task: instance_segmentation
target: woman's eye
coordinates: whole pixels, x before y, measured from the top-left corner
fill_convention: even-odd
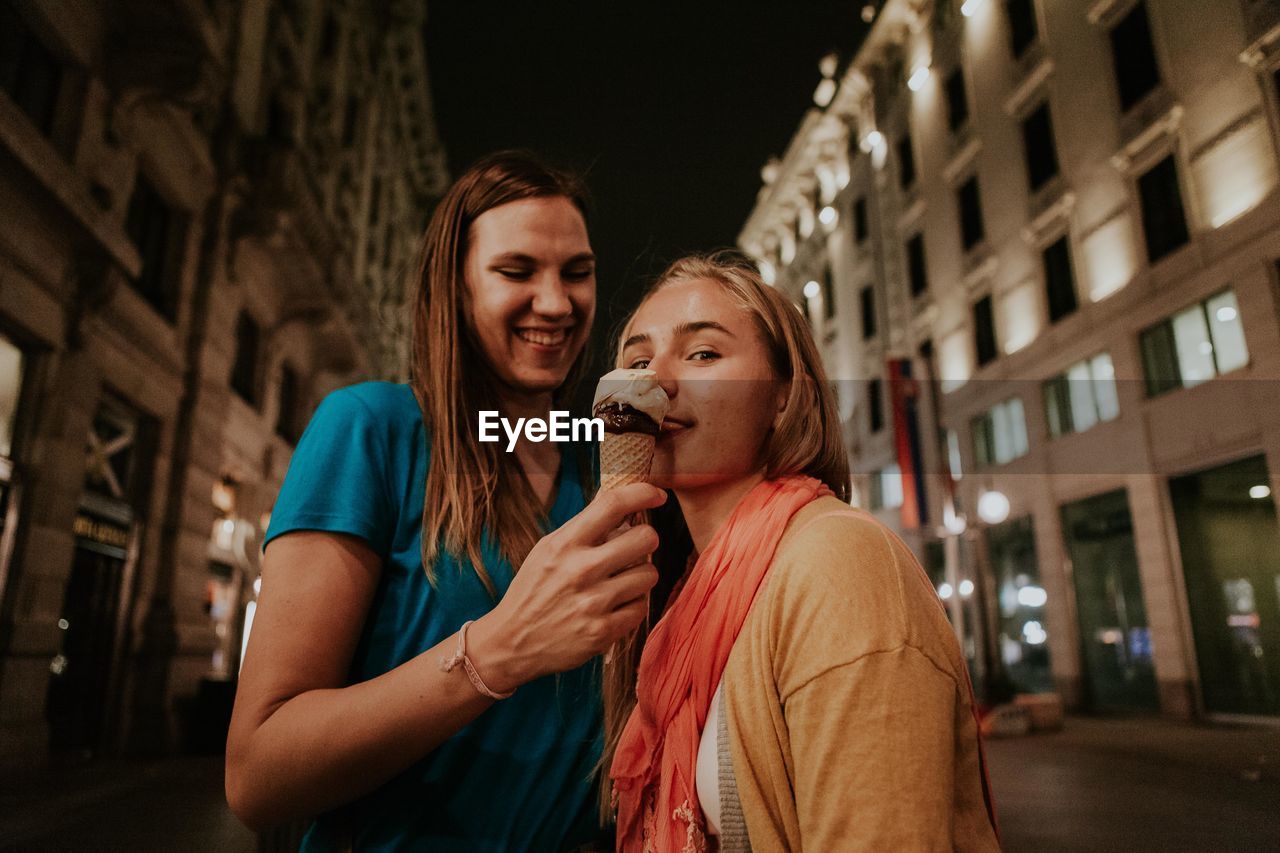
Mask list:
[[[702,361],[709,361],[717,359],[721,356],[714,351],[705,350],[692,353],[690,357],[692,359]]]
[[[591,277],[594,273],[594,269],[583,269],[579,270],[569,270],[564,272],[563,276],[566,280],[575,281],[583,281]]]
[[[646,369],[650,361],[646,358],[639,358],[634,360],[628,365],[629,369]]]
[[[531,270],[508,268],[501,268],[496,271],[504,277],[509,279],[523,281],[529,279],[532,274]]]

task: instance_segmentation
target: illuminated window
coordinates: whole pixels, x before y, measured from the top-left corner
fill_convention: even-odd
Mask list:
[[[891,509],[901,507],[903,502],[902,476],[896,463],[871,473],[870,504],[871,510]]]
[[[1148,260],[1154,263],[1188,242],[1189,236],[1181,195],[1176,160],[1171,153],[1138,179],[1138,187],[1141,203],[1143,229],[1147,248]]]
[[[951,132],[955,133],[967,124],[969,117],[969,107],[962,68],[958,65],[946,79],[945,87],[948,112],[948,125]]]
[[[171,322],[176,318],[178,303],[179,272],[185,228],[183,216],[171,209],[150,182],[140,174],[137,178],[126,217],[126,231],[136,246],[142,261],[140,273],[134,284],[136,289],[158,312]]]
[[[236,325],[236,352],[231,378],[231,387],[239,396],[251,405],[257,406],[256,378],[259,342],[259,327],[246,312],[242,312]]]
[[[957,193],[961,231],[962,244],[965,251],[969,251],[985,239],[985,229],[982,214],[977,176],[973,175],[960,188]]]
[[[1145,3],[1138,3],[1110,32],[1111,49],[1122,112],[1127,111],[1158,86],[1161,80]]]
[[[874,338],[877,332],[877,320],[875,312],[874,286],[869,285],[862,288],[860,292],[860,308],[863,340]]]
[[[1000,403],[971,421],[971,426],[976,464],[980,466],[1005,463],[1021,457],[1028,452],[1028,445],[1024,410],[1020,398],[1014,397]]]
[[[975,353],[978,366],[986,365],[995,359],[998,353],[996,340],[992,297],[987,295],[974,304],[973,308],[975,343]]]
[[[1119,413],[1118,397],[1111,358],[1107,352],[1074,364],[1063,373],[1046,382],[1043,387],[1048,427],[1051,436],[1056,437],[1075,432],[1082,432],[1101,422],[1113,420]]]
[[[928,286],[923,238],[923,234],[917,233],[906,243],[906,249],[908,265],[910,292],[913,297],[919,296],[927,290]]]
[[[46,137],[51,133],[55,119],[57,98],[62,82],[63,66],[29,28],[21,14],[6,2],[0,5],[0,85]]]
[[[22,350],[0,333],[0,457],[7,458],[13,456],[13,441],[26,358]]]
[[[1148,396],[1155,396],[1177,388],[1189,388],[1246,365],[1248,361],[1248,353],[1234,291],[1227,290],[1181,312],[1142,333],[1141,343]]]
[[[878,432],[884,427],[883,408],[883,384],[880,378],[869,379],[867,390],[869,430],[873,434]]]
[[[1059,165],[1054,142],[1049,106],[1045,101],[1022,122],[1022,132],[1030,190],[1035,192],[1059,174]]]
[[[1073,313],[1077,308],[1077,300],[1074,273],[1071,262],[1068,238],[1064,236],[1044,249],[1042,256],[1045,275],[1047,299],[1050,321],[1055,322]]]
[[[855,241],[860,244],[866,241],[869,234],[867,215],[867,206],[865,197],[860,197],[855,200],[853,207],[853,220]]]
[[[897,143],[897,153],[899,168],[899,184],[902,189],[909,189],[916,181],[916,168],[910,133],[904,133]]]
[[[1005,5],[1010,27],[1010,46],[1015,59],[1020,59],[1026,52],[1038,39],[1038,25],[1033,0],[1007,0]]]

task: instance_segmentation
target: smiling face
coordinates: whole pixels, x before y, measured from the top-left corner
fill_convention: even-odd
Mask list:
[[[469,233],[463,277],[467,288],[467,319],[483,354],[509,397],[525,398],[551,394],[564,380],[587,340],[595,309],[595,263],[582,214],[568,198],[556,196],[523,199],[488,209],[474,220]]]
[[[726,485],[757,475],[764,467],[763,448],[785,400],[785,386],[773,369],[765,342],[751,314],[716,281],[708,279],[678,280],[661,287],[642,303],[626,330],[619,366],[654,370],[672,405],[663,423],[651,470],[651,479],[659,485],[679,491]]]

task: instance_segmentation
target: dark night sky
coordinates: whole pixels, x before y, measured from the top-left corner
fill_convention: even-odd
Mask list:
[[[857,0],[716,3],[490,2],[483,0],[438,0],[429,4],[425,40],[437,120],[455,176],[477,157],[498,148],[525,147],[585,174],[595,200],[591,239],[600,260],[596,347],[633,304],[638,291],[671,260],[685,252],[732,246],[760,186],[759,170],[771,154],[781,155],[808,106],[819,78],[818,59],[832,49],[850,53],[864,33]]]

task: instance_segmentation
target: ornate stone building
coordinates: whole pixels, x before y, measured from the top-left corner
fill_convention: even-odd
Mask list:
[[[294,444],[312,408],[328,390],[365,378],[402,378],[406,372],[407,283],[417,238],[446,181],[444,158],[434,123],[422,45],[424,3],[298,0],[95,3],[79,0],[0,0],[0,339],[0,765],[33,765],[50,757],[209,745],[226,719],[246,613],[251,617],[260,538]]]
[[[1276,718],[1280,713],[1280,541],[1273,495],[1280,492],[1280,191],[1280,2],[1236,0],[1197,4],[1166,0],[890,0],[863,9],[870,30],[854,56],[828,59],[812,108],[781,159],[770,164],[740,241],[768,277],[808,310],[832,376],[840,378],[842,412],[861,502],[900,529],[917,551],[958,624],[976,668],[1003,667],[1023,691],[1057,690],[1071,705],[1095,709]]]

